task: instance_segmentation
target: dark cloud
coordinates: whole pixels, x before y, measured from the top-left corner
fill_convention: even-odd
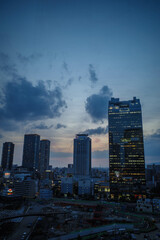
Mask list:
[[[112,91],[107,87],[109,86],[103,86],[99,93],[100,94],[94,94],[90,96],[86,99],[85,107],[86,111],[91,117],[93,122],[97,122],[99,121],[103,122],[104,119],[107,119],[108,103],[112,95]]]
[[[89,68],[90,80],[92,83],[96,83],[98,80],[98,78],[97,78],[95,70],[92,64],[89,64]]]
[[[19,129],[19,125],[16,121],[8,119],[7,119],[3,116],[1,114],[0,118],[0,129],[3,129],[5,131],[17,131]],[[0,112],[1,113],[1,110]]]
[[[0,139],[3,138],[3,137],[0,133]]]
[[[55,129],[66,128],[68,126],[58,123],[55,128]]]
[[[111,91],[108,87],[109,86],[103,86],[100,91],[100,94],[106,96],[112,96],[112,92]]]
[[[60,88],[56,87],[52,90],[47,89],[44,81],[39,81],[37,86],[33,86],[31,82],[30,82],[24,78],[19,78],[16,80],[11,81],[13,82],[8,82],[3,90],[3,96],[0,96],[0,99],[3,104],[0,108],[0,114],[1,128],[5,127],[6,121],[24,122],[33,120],[37,120],[51,118],[55,118],[60,116],[63,110],[67,107],[66,103],[63,99],[62,92]]]
[[[42,57],[42,54],[38,53],[34,53],[28,56],[25,56],[21,54],[18,54],[17,56],[20,62],[24,64],[33,63],[33,62],[38,60],[38,59]]]
[[[92,153],[92,157],[97,159],[101,159],[106,158],[107,159],[109,152],[110,151],[104,150],[102,151],[95,151]]]
[[[8,55],[2,52],[0,54],[0,71],[4,74],[8,76],[12,76],[13,77],[17,76],[17,70],[15,65],[11,63],[10,59]]]
[[[99,127],[95,129],[88,129],[83,132],[82,133],[90,135],[99,135],[106,134],[108,131],[108,127],[105,128]]]
[[[36,129],[45,130],[50,129],[54,126],[52,125],[48,126],[44,124],[46,123],[41,122],[42,123],[35,125],[37,124],[33,125],[32,124],[32,129]]]

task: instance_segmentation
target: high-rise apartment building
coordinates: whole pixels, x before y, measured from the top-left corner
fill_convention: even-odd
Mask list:
[[[87,134],[77,134],[75,139],[74,140],[74,154],[73,158],[74,166],[74,175],[77,176],[89,176],[91,172],[91,140],[88,136]]]
[[[23,155],[23,159],[22,166],[31,170],[36,169],[38,169],[39,165],[39,159],[40,141],[40,136],[37,134],[26,134],[24,137]]]
[[[3,171],[4,170],[6,169],[7,170],[11,170],[13,162],[14,146],[15,145],[11,142],[5,142],[4,144],[3,142],[2,158],[1,163]]]
[[[50,141],[45,139],[43,140],[41,140],[40,143],[40,148],[39,163],[39,170],[42,174],[43,173],[47,170],[49,169],[49,165],[50,151]]]
[[[132,194],[134,197],[145,194],[145,169],[144,150],[143,137],[142,120],[142,116],[140,100],[135,98],[134,96],[133,100],[125,101],[121,101],[117,98],[111,98],[108,109],[109,129],[109,161],[110,179],[111,197],[116,198],[114,197],[130,198]]]

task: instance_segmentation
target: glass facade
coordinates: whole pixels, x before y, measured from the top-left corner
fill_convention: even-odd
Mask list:
[[[47,170],[49,169],[49,165],[50,151],[50,141],[45,139],[43,140],[41,140],[40,143],[40,148],[39,163],[39,170],[42,174],[43,173]]]
[[[75,139],[74,140],[74,160],[73,158],[74,166],[74,175],[81,176],[89,176],[91,172],[91,140],[88,136],[87,134],[77,134]]]
[[[110,183],[111,193],[113,197],[118,196],[124,197],[132,195],[139,195],[144,193],[145,179],[145,171],[144,148],[143,140],[142,117],[140,100],[134,97],[133,100],[125,101],[120,101],[116,98],[112,98],[109,104],[108,110],[109,122],[109,159],[110,179]]]
[[[11,142],[6,142],[4,143],[3,144],[2,158],[1,162],[2,168],[4,170],[11,170],[13,162],[14,146],[15,145]]]
[[[38,169],[39,165],[39,159],[40,141],[40,136],[37,134],[26,134],[24,137],[23,155],[23,159],[22,166],[31,170],[36,169]]]

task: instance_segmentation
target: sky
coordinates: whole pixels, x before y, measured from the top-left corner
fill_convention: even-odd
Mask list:
[[[39,134],[42,139],[49,139],[51,143],[51,149],[50,164],[54,167],[66,167],[69,163],[73,163],[73,140],[77,133],[88,132],[92,142],[92,167],[108,167],[108,118],[107,114],[108,102],[112,96],[121,100],[130,100],[135,96],[140,99],[142,110],[145,154],[146,164],[160,162],[160,43],[160,0],[54,0],[35,0],[29,1],[19,0],[0,0],[0,157],[4,141],[15,143],[14,164],[21,165],[23,148],[24,134],[35,133]]]

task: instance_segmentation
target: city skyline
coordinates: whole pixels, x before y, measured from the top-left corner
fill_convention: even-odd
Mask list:
[[[108,118],[107,113],[108,101],[113,97],[123,100],[130,99],[135,96],[140,99],[142,107],[144,138],[144,145],[146,164],[160,161],[160,115],[159,102],[160,74],[159,70],[160,60],[160,50],[159,46],[160,38],[160,1],[122,1],[73,1],[55,0],[27,2],[15,0],[6,2],[0,1],[0,120],[0,157],[2,153],[3,142],[12,142],[16,145],[13,163],[22,165],[23,139],[25,134],[35,133],[51,141],[51,148],[50,165],[62,167],[73,162],[73,140],[76,133],[88,133],[92,140],[92,166],[108,167],[109,160],[108,149]]]

